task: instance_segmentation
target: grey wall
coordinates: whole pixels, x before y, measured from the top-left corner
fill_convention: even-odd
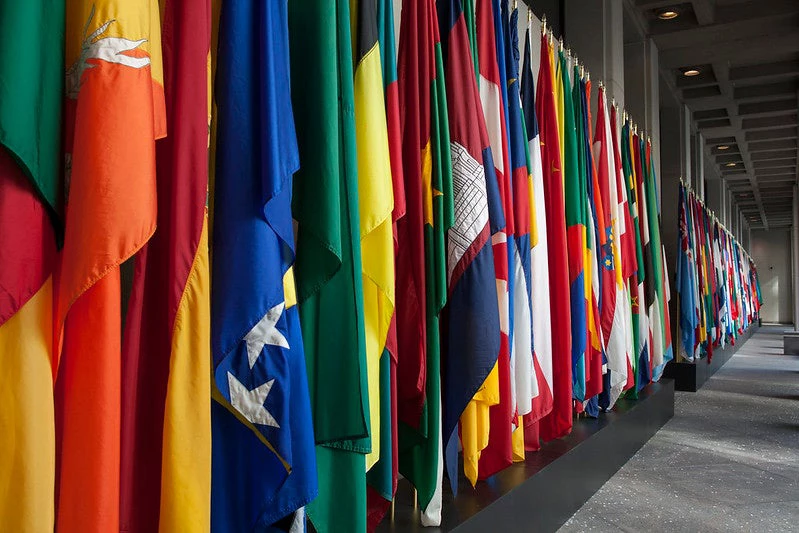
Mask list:
[[[788,324],[793,322],[792,313],[791,258],[791,235],[789,229],[778,229],[774,230],[752,230],[750,246],[751,254],[757,265],[764,302],[761,312],[762,322]]]

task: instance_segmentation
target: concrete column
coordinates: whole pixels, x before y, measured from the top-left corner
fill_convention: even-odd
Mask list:
[[[625,88],[623,42],[623,0],[599,0],[591,2],[564,2],[564,15],[563,20],[564,38],[571,51],[588,70],[595,88],[600,80],[605,84],[609,101],[613,98],[622,109],[625,105]],[[592,92],[591,110],[596,120],[597,89]]]
[[[693,135],[695,160],[694,174],[695,178],[695,188],[699,196],[702,200],[706,200],[705,179],[704,142],[704,137],[698,132],[694,137]]]
[[[792,276],[793,316],[794,330],[799,332],[799,188],[794,184],[793,191],[793,222],[791,230],[792,246]]]
[[[682,105],[680,114],[681,124],[681,132],[680,139],[683,146],[682,152],[683,156],[683,176],[686,182],[696,189],[695,184],[692,178],[692,165],[691,124],[692,118],[690,109],[686,106]]]

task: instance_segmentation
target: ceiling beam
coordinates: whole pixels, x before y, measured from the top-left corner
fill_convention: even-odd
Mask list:
[[[756,78],[771,77],[790,77],[799,76],[799,61],[794,60],[781,61],[757,64],[748,66],[734,67],[730,68],[730,81],[738,81]]]
[[[746,118],[742,120],[742,128],[746,130],[769,128],[797,125],[797,114],[795,114],[772,116],[752,118]]]
[[[704,26],[713,24],[715,17],[715,0],[693,0],[691,2],[694,13],[699,24]]]
[[[777,139],[797,139],[797,129],[788,127],[789,128],[785,128],[766,130],[747,131],[745,135],[745,141],[759,141]]]
[[[758,39],[734,39],[726,41],[704,43],[700,46],[685,46],[666,50],[660,49],[659,60],[664,68],[673,69],[700,64],[727,62],[731,61],[742,62],[759,62],[764,57],[769,57],[776,49],[785,54],[799,52],[799,29],[785,33],[770,33]]]
[[[760,99],[783,96],[793,96],[799,89],[799,82],[792,80],[787,81],[758,85],[736,86],[733,93],[736,100],[753,99]]]

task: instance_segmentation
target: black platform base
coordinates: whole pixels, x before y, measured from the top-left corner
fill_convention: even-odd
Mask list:
[[[512,531],[541,532],[555,531],[563,524],[664,424],[674,415],[674,383],[669,379],[645,387],[637,401],[619,400],[614,412],[601,414],[599,419],[577,418],[570,436],[545,444],[539,452],[528,452],[526,462],[515,464],[472,488],[462,475],[458,497],[453,497],[445,480],[441,528],[423,528],[419,523],[419,512],[414,507],[412,487],[404,480],[400,482],[392,520],[389,515],[377,530],[383,532],[426,532],[453,531],[457,533],[476,533]]]
[[[732,357],[737,350],[760,328],[757,324],[753,324],[737,339],[735,345],[727,345],[724,349],[714,348],[712,360],[708,363],[706,357],[693,363],[671,361],[665,367],[663,376],[675,380],[675,389],[679,391],[695,392],[704,385],[707,380]]]

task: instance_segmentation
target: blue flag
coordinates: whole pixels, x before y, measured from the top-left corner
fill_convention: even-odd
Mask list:
[[[681,183],[679,190],[679,243],[676,279],[677,291],[679,295],[679,320],[681,339],[685,357],[690,361],[694,359],[695,333],[697,324],[696,307],[694,288],[693,266],[691,254],[691,233],[693,229],[692,220],[684,187]]]
[[[293,287],[294,240],[291,213],[292,174],[300,167],[291,103],[286,0],[263,2],[252,0],[229,0],[223,3],[219,35],[219,62],[216,83],[218,121],[212,273],[212,346],[215,389],[212,410],[212,531],[260,531],[305,525],[302,507],[315,497],[317,489],[314,441],[302,338]]]

